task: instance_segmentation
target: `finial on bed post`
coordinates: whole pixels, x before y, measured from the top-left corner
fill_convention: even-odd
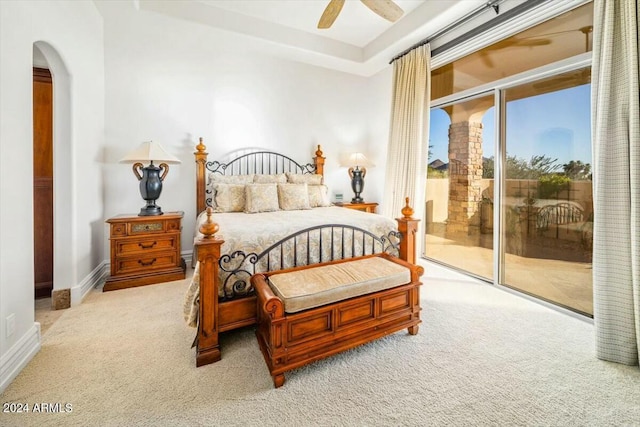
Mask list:
[[[206,149],[206,147],[203,143],[203,138],[201,137],[200,136],[198,145],[196,145],[196,148],[197,152],[202,153],[204,153]]]
[[[196,165],[196,216],[204,210],[206,205],[205,199],[206,181],[206,164],[208,153],[205,151],[206,147],[203,143],[203,138],[200,136],[198,145],[196,145],[196,152],[194,152]]]
[[[412,217],[414,211],[412,207],[411,209],[409,196],[405,198],[406,204],[402,211],[403,218],[397,218],[398,226],[398,230],[402,236],[400,243],[399,254],[400,258],[410,263],[415,264],[416,262],[416,234],[419,220]]]
[[[204,235],[203,239],[211,239],[215,238],[215,234],[219,229],[219,225],[215,222],[214,222],[212,218],[213,210],[210,206],[206,210],[207,218],[205,222],[199,227],[199,231]]]
[[[410,198],[406,196],[405,200],[406,204],[401,211],[401,214],[402,212],[404,218],[408,219],[412,219],[414,212],[413,208],[410,205]]]
[[[324,169],[325,157],[323,157],[323,152],[321,148],[321,145],[318,145],[316,150],[314,159],[314,163],[316,167],[316,172],[314,173],[324,176]]]

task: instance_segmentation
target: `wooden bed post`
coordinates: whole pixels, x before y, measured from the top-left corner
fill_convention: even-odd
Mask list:
[[[199,143],[196,147],[197,152],[194,152],[196,165],[196,189],[197,193],[196,198],[197,207],[196,212],[196,216],[200,214],[206,207],[206,197],[205,193],[206,187],[206,178],[205,174],[206,170],[205,166],[206,164],[208,153],[205,151],[206,147],[203,143],[203,138],[199,137]]]
[[[416,235],[419,219],[414,219],[412,216],[414,211],[409,204],[409,197],[406,197],[406,204],[402,211],[403,218],[397,218],[398,226],[398,230],[401,234],[402,238],[400,242],[399,255],[400,258],[412,264],[416,264]]]
[[[316,153],[315,151],[314,163],[316,167],[316,174],[318,174],[324,176],[324,169],[325,157],[323,157],[323,153],[319,144]]]
[[[200,288],[198,332],[196,356],[196,367],[219,361],[221,357],[218,338],[219,333],[218,310],[218,282],[219,262],[221,247],[224,241],[213,236],[218,231],[219,227],[211,218],[213,211],[209,206],[207,210],[207,220],[198,230],[205,236],[196,243],[198,256],[200,277],[199,284]]]

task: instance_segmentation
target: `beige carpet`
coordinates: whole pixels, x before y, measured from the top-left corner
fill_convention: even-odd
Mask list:
[[[0,402],[71,403],[72,413],[0,414],[1,426],[103,426],[204,426],[215,425],[250,426],[365,425],[369,426],[424,425],[616,425],[640,425],[640,369],[599,361],[594,357],[593,326],[487,285],[469,281],[445,280],[427,277],[422,291],[423,321],[418,336],[410,336],[404,331],[288,374],[284,388],[274,389],[251,329],[232,332],[222,338],[222,362],[196,369],[192,348],[193,330],[185,326],[180,315],[185,282],[174,282],[105,293],[95,290],[78,306],[65,311],[43,336],[43,348],[1,396]]]

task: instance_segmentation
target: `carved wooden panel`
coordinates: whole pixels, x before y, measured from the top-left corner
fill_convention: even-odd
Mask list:
[[[306,316],[302,317],[298,320],[292,320],[289,325],[287,340],[290,343],[294,343],[298,341],[316,338],[332,331],[331,310],[329,310],[312,316]]]

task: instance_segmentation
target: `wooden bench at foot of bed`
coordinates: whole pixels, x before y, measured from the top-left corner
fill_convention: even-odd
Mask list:
[[[422,268],[386,254],[378,254],[273,272],[256,274],[250,279],[257,293],[257,339],[276,388],[282,386],[285,380],[285,372],[366,343],[400,330],[407,328],[411,335],[417,334],[420,321],[419,288]]]

